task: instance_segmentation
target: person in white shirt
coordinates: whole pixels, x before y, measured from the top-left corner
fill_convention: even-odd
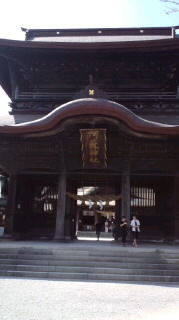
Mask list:
[[[138,246],[137,244],[137,240],[139,235],[140,229],[140,222],[135,215],[134,215],[130,225],[131,225],[132,231],[133,241],[132,245],[133,243],[133,246],[137,247]]]

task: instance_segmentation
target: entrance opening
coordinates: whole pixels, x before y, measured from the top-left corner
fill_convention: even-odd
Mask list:
[[[77,217],[76,226],[77,236],[79,240],[81,239],[96,240],[100,231],[100,239],[103,240],[109,241],[114,239],[115,213],[116,215],[116,199],[117,197],[115,187],[106,185],[103,183],[97,183],[93,184],[87,185],[77,188]]]

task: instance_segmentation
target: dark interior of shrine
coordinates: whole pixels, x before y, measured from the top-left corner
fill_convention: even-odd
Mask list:
[[[58,196],[57,192],[58,182],[58,175],[34,175],[20,175],[18,179],[16,201],[16,209],[14,217],[14,237],[29,238],[53,239],[55,230],[56,215]],[[76,201],[67,195],[66,200],[66,227],[72,238],[76,238],[77,232],[90,230],[95,232],[95,224],[98,220],[102,222],[102,231],[105,231],[104,226],[106,221],[111,222],[114,218],[118,222],[121,218],[121,200],[109,202],[104,200],[109,196],[121,194],[121,176],[116,174],[110,175],[95,173],[91,174],[73,174],[68,177],[67,188],[72,194],[77,195],[79,189],[82,195],[87,194],[93,199],[93,195],[97,195],[103,199],[103,207],[100,208],[99,201],[94,202],[92,208],[89,208],[89,201]],[[156,239],[160,240],[166,237],[172,237],[174,226],[174,218],[173,177],[148,175],[131,175],[130,197],[131,219],[133,215],[137,215],[141,222],[141,239],[145,240],[150,239]],[[98,213],[96,221],[95,215],[96,211]],[[113,232],[110,228],[107,232]],[[120,236],[120,230],[118,230],[118,236]],[[114,213],[109,215],[112,211]]]

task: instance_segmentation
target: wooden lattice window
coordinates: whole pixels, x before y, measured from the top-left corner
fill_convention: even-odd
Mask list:
[[[55,186],[46,185],[44,186],[37,186],[35,189],[34,197],[33,206],[35,212],[47,213],[54,212],[56,209],[57,200],[58,196],[57,191],[57,187]]]
[[[143,187],[138,187],[134,186],[136,187],[131,187],[131,206],[134,207],[155,207],[156,200],[155,199],[155,191],[153,188]]]

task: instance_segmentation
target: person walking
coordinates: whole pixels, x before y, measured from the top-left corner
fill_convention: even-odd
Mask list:
[[[120,227],[121,227],[122,243],[123,246],[126,246],[126,240],[128,228],[127,220],[125,216],[123,216],[121,220]]]
[[[137,241],[139,236],[140,230],[140,222],[137,218],[136,215],[134,215],[132,221],[131,219],[131,224],[130,224],[132,229],[133,243],[132,242],[133,246],[137,247],[138,246]]]

